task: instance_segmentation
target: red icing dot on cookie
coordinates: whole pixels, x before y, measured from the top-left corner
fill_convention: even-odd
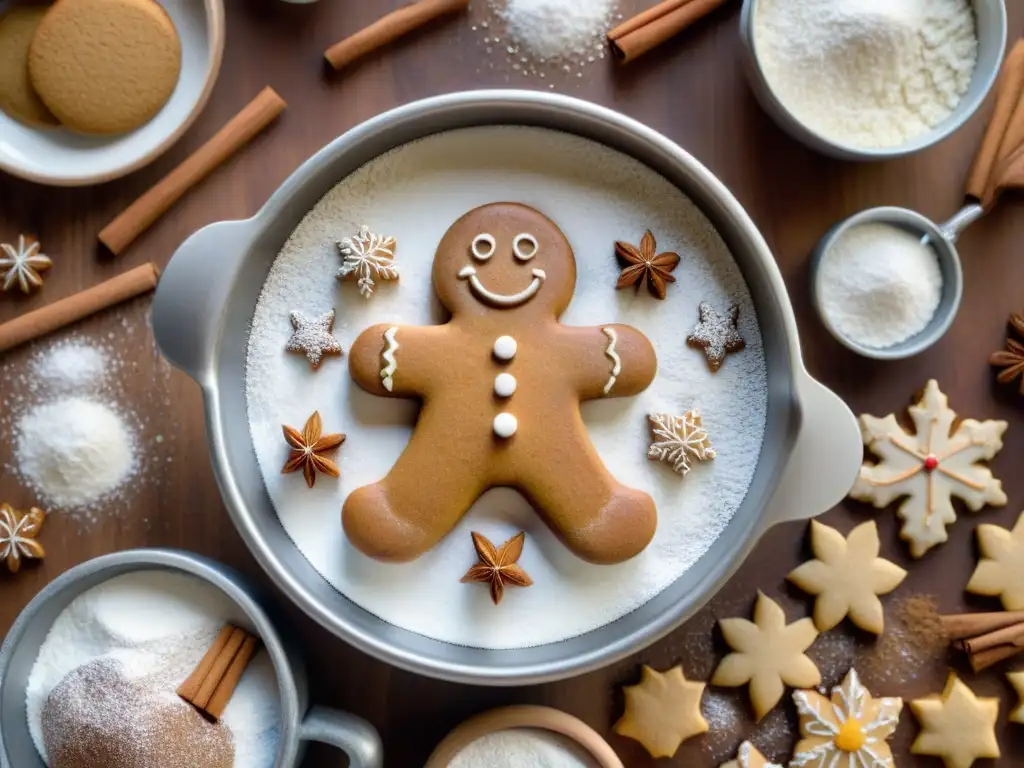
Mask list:
[[[936,469],[939,465],[939,460],[935,456],[929,455],[924,462],[924,469],[930,472]]]

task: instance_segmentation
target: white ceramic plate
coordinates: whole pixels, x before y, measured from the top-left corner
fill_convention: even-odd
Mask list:
[[[47,130],[26,126],[0,112],[0,169],[31,181],[58,186],[84,186],[118,178],[149,163],[170,147],[193,122],[206,103],[218,75],[223,51],[225,30],[223,0],[159,0],[174,22],[182,44],[182,67],[178,83],[169,101],[150,122],[130,133],[111,137],[83,136],[63,129]],[[10,3],[0,0],[0,10],[5,10]]]

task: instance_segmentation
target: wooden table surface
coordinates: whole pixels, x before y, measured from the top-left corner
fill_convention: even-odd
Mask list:
[[[814,315],[808,299],[807,256],[819,236],[836,220],[864,208],[884,204],[904,205],[941,221],[959,208],[964,180],[992,102],[954,138],[911,159],[871,165],[844,164],[818,156],[787,137],[758,108],[741,74],[737,1],[647,58],[620,70],[606,60],[589,65],[581,78],[553,71],[543,80],[516,72],[499,48],[489,54],[482,38],[483,0],[475,0],[471,17],[444,21],[341,76],[325,77],[321,61],[324,48],[402,1],[327,0],[310,6],[289,6],[277,0],[228,0],[227,46],[222,73],[205,112],[181,141],[151,166],[118,181],[87,189],[48,189],[0,174],[0,242],[27,231],[36,234],[55,263],[42,294],[25,300],[7,293],[0,300],[0,322],[151,259],[162,266],[188,234],[212,221],[250,216],[303,159],[350,127],[396,105],[449,91],[487,87],[548,88],[611,106],[660,130],[704,162],[729,187],[759,226],[775,253],[796,310],[808,368],[858,411],[881,415],[901,409],[929,377],[936,377],[961,415],[1010,421],[1005,447],[992,463],[1011,500],[1006,508],[962,515],[946,545],[913,563],[898,540],[895,514],[847,502],[824,518],[843,530],[874,515],[882,533],[884,554],[910,570],[910,576],[889,602],[930,593],[944,612],[999,606],[961,593],[975,562],[974,528],[978,520],[1009,526],[1024,504],[1024,474],[1016,473],[1024,446],[1023,400],[1014,389],[997,387],[986,357],[1002,345],[1008,312],[1024,309],[1024,200],[1011,198],[961,239],[966,292],[958,318],[943,342],[910,361],[876,363],[858,358],[831,339]],[[308,657],[314,701],[356,712],[372,721],[383,737],[389,768],[421,765],[435,743],[466,716],[498,705],[526,702],[549,704],[577,715],[608,737],[627,765],[711,766],[730,755],[741,736],[755,729],[746,715],[686,744],[673,760],[652,761],[636,743],[610,733],[622,709],[621,685],[637,682],[640,662],[663,668],[682,661],[690,677],[706,678],[723,647],[712,631],[715,616],[748,615],[757,587],[783,600],[791,619],[804,614],[811,603],[784,585],[783,576],[806,555],[803,525],[772,530],[731,584],[700,615],[661,642],[612,667],[569,681],[536,687],[489,689],[442,683],[390,668],[344,645],[280,597],[283,608]],[[264,583],[268,582],[229,522],[209,466],[198,386],[157,359],[146,321],[146,298],[77,325],[70,333],[113,345],[125,364],[119,375],[119,398],[140,417],[145,468],[129,499],[87,524],[54,514],[44,532],[47,560],[14,578],[0,577],[0,629],[6,630],[35,593],[59,573],[94,556],[140,545],[181,547],[220,559]],[[281,121],[181,202],[125,254],[113,260],[97,252],[96,235],[102,226],[215,131],[267,83],[291,105]],[[11,474],[11,422],[32,382],[21,377],[38,344],[0,356],[0,498],[25,506],[34,500]],[[947,665],[901,661],[869,678],[877,693],[911,698],[940,690]],[[1004,757],[993,765],[1010,766],[1024,761],[1024,727],[1004,723],[1012,692],[1001,674],[968,675],[972,687],[1003,699],[1000,734]],[[780,760],[794,740],[790,703],[758,732],[758,740]],[[828,633],[822,666],[850,663],[853,643],[863,651],[871,640],[843,629]],[[895,740],[902,765],[940,766],[938,761],[905,755],[917,727],[907,711]],[[328,747],[312,748],[306,766],[335,766],[344,762]],[[1011,40],[1024,33],[1024,5],[1008,2]],[[743,693],[717,701],[743,704]],[[648,3],[624,2],[627,13]]]

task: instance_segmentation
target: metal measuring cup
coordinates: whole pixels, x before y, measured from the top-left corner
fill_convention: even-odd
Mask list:
[[[965,205],[951,219],[939,225],[917,212],[902,207],[884,207],[865,210],[836,224],[821,239],[812,254],[811,273],[812,299],[821,320],[836,339],[846,347],[866,357],[886,360],[906,358],[918,354],[938,341],[952,324],[960,304],[963,287],[961,263],[955,245],[963,230],[993,209],[1004,191],[1024,188],[1024,41],[1020,41],[1006,58],[1000,77],[995,109],[976,157],[966,185]],[[821,305],[821,262],[838,239],[850,228],[871,223],[883,223],[898,227],[916,236],[935,253],[944,282],[939,304],[930,322],[922,331],[900,343],[884,348],[867,347],[845,336],[830,322]]]

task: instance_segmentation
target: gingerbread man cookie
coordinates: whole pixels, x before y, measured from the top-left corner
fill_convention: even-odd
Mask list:
[[[351,376],[365,391],[382,396],[421,399],[422,407],[410,442],[388,475],[382,481],[353,491],[343,505],[343,526],[350,541],[363,553],[381,560],[408,562],[437,544],[489,487],[504,486],[519,489],[573,553],[594,563],[616,563],[635,556],[651,541],[656,525],[656,507],[648,494],[621,485],[607,470],[589,439],[579,410],[581,400],[636,395],[652,383],[657,363],[651,342],[635,328],[616,324],[568,328],[557,321],[573,296],[576,277],[575,256],[562,231],[540,212],[516,203],[496,203],[475,209],[458,220],[441,239],[433,263],[433,287],[452,318],[444,325],[421,327],[379,325],[364,331],[352,346],[349,357]]]

